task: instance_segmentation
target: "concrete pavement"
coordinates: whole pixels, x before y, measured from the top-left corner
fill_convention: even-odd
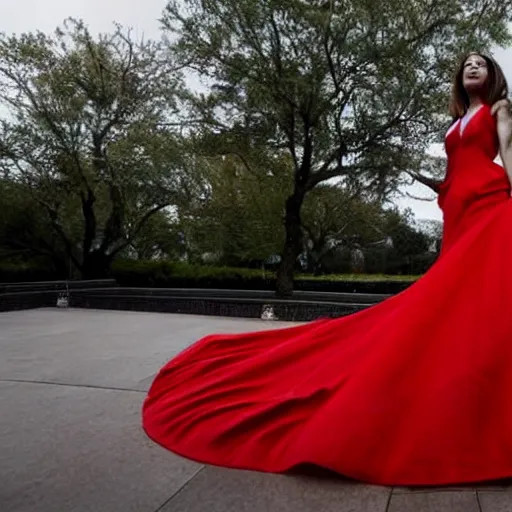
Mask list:
[[[386,488],[351,482],[333,475],[272,475],[207,467],[184,460],[158,447],[146,438],[140,427],[140,410],[142,401],[155,373],[169,358],[203,335],[214,332],[235,332],[280,327],[284,324],[242,319],[112,311],[37,309],[0,314],[0,512],[301,512],[410,512],[436,511],[467,512],[512,512],[512,490],[508,485],[431,489]]]

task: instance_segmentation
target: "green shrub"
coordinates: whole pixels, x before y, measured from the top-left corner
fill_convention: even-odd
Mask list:
[[[375,274],[357,274],[354,273],[350,274],[325,274],[318,276],[307,274],[300,274],[296,276],[296,281],[300,283],[302,281],[334,282],[412,282],[419,278],[419,275],[397,275]]]
[[[118,260],[112,265],[111,276],[122,286],[128,287],[191,288],[250,290],[275,290],[276,284],[275,273],[258,269],[207,266],[168,261]],[[316,276],[305,274],[296,274],[295,289],[300,290],[327,292],[394,293],[406,288],[418,276],[391,276],[380,274],[345,274]],[[65,279],[66,275],[60,275],[48,265],[38,261],[11,261],[0,263],[0,282],[6,283],[48,281]]]
[[[275,273],[254,269],[206,266],[166,261],[155,261],[123,260],[114,262],[111,271],[112,276],[121,286],[132,287],[202,288],[217,289],[274,290],[276,284]],[[355,274],[347,275],[326,275],[318,277],[304,274],[298,274],[296,280],[295,288],[299,290],[340,292],[383,293],[395,293],[407,287],[415,280],[417,276],[396,276]]]
[[[271,273],[264,273],[260,270],[194,265],[179,262],[161,261],[146,261],[124,260],[113,263],[111,274],[121,286],[147,287],[199,288],[267,289],[275,280],[275,275]]]
[[[59,276],[55,270],[50,267],[36,263],[30,262],[0,262],[0,283],[15,283],[26,282],[49,281],[59,280],[63,278],[63,276]]]

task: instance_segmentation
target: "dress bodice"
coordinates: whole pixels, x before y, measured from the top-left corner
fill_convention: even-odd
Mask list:
[[[443,251],[450,247],[476,224],[485,219],[487,213],[497,205],[510,198],[510,184],[504,168],[495,162],[499,147],[496,122],[489,106],[484,105],[470,118],[462,132],[460,119],[451,126],[445,137],[445,147],[448,159],[445,179],[440,186],[438,203],[443,212],[444,224]]]
[[[469,119],[463,131],[461,128],[461,119],[457,120],[450,128],[445,137],[445,148],[448,159],[446,175],[445,179],[441,186],[439,201],[439,205],[444,211],[448,202],[459,208],[465,206],[470,202],[488,194],[509,189],[509,182],[503,167],[494,161],[498,153],[499,145],[495,119],[492,115],[489,106],[484,105]]]

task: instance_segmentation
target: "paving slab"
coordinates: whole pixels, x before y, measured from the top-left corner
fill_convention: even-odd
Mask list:
[[[283,324],[227,319],[140,313],[79,310],[40,309],[0,313],[0,512],[152,512],[158,510],[195,475],[202,466],[180,458],[152,443],[142,432],[140,412],[145,393],[158,369],[173,355],[200,337],[211,332],[234,332],[279,327]]]
[[[393,493],[390,502],[388,512],[437,512],[441,511],[460,512],[480,512],[477,494],[477,491],[457,491],[437,492],[433,490],[429,492],[397,494]]]
[[[386,512],[389,500],[391,489],[375,486],[356,484],[331,477],[315,478],[308,476],[286,475],[277,475],[209,467],[200,471],[193,481],[193,485],[189,485],[175,495],[161,511],[166,512],[264,512],[268,511],[285,512]]]
[[[51,382],[145,390],[160,367],[179,351],[205,335],[215,332],[229,333],[278,327],[291,324],[253,320],[168,314],[78,309],[59,309],[55,308],[1,313],[0,318],[0,377],[6,379]]]
[[[196,474],[200,466],[164,452],[143,436],[139,423],[142,393],[46,384],[0,382],[0,511],[5,512],[91,512],[106,511],[133,512],[154,511]]]
[[[510,490],[505,491],[507,492],[491,491],[479,491],[478,494],[481,510],[481,512],[512,512],[512,494]]]
[[[370,486],[316,471],[311,474],[275,475],[203,466],[175,456],[147,439],[140,426],[140,412],[145,393],[159,368],[178,352],[206,334],[243,332],[282,327],[291,324],[244,319],[116,311],[104,311],[49,308],[0,313],[0,512],[9,512],[264,512],[310,511],[317,512],[390,512],[415,511],[512,512],[512,488],[509,481],[479,486],[446,487],[438,489]]]

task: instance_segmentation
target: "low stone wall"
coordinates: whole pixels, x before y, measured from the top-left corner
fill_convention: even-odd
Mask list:
[[[116,281],[112,279],[104,280],[72,281],[68,282],[64,281],[39,282],[29,283],[0,283],[0,312],[5,311],[29,309],[44,307],[52,307],[57,305],[57,301],[60,296],[67,294],[68,289],[72,293],[75,291],[84,291],[90,289],[101,289],[106,290],[112,287],[117,287]]]
[[[46,307],[52,307],[56,306],[57,300],[60,294],[58,291],[53,290],[49,291],[17,292],[0,294],[0,312],[16,310],[31,309]]]
[[[290,321],[308,321],[324,317],[335,317],[344,315],[364,309],[368,305],[297,301],[289,300],[276,300],[266,301],[259,299],[216,298],[157,297],[130,295],[103,295],[82,294],[73,296],[70,303],[71,307],[117,310],[124,310],[173,313],[216,316],[252,318],[261,318],[265,311],[271,312],[276,319]]]
[[[362,310],[385,299],[386,295],[308,292],[299,291],[289,300],[276,299],[272,292],[264,291],[238,290],[125,288],[115,286],[109,282],[106,287],[92,287],[91,282],[85,282],[81,288],[80,282],[74,282],[69,288],[68,307],[114,310],[125,310],[252,318],[268,317],[288,321],[309,321],[324,317],[338,317]],[[12,288],[6,293],[0,293],[0,311],[27,309],[42,307],[56,307],[59,296],[66,294],[65,283],[48,283],[46,289],[44,283],[35,283],[34,290],[24,283],[14,292]]]
[[[71,290],[77,289],[81,290],[88,289],[92,289],[118,287],[118,283],[113,279],[101,279],[99,280],[88,280],[66,281],[50,281],[32,282],[10,283],[0,283],[0,294],[9,293],[25,292],[44,291],[64,291],[68,288]]]

